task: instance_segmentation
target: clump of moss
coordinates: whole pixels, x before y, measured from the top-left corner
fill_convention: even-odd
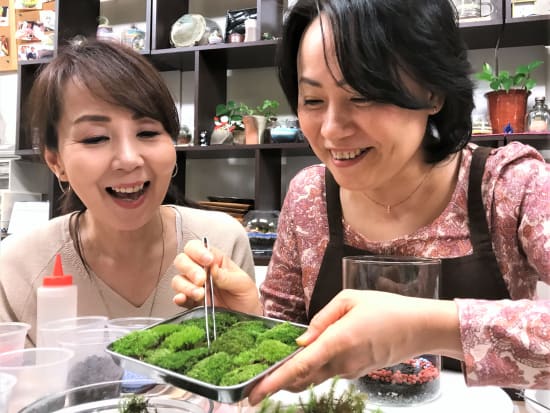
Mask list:
[[[117,353],[132,357],[142,358],[143,355],[150,349],[157,345],[161,340],[161,336],[152,330],[146,330],[142,331],[134,331],[126,335],[113,343],[112,348]]]
[[[262,401],[260,409],[258,413],[353,413],[364,413],[366,405],[366,395],[357,391],[356,387],[352,383],[339,397],[336,393],[336,383],[339,378],[334,378],[328,392],[321,395],[316,395],[312,385],[308,393],[308,400],[305,401],[300,398],[297,404],[282,406],[281,402],[275,402],[267,398]],[[383,413],[378,407],[374,410],[368,410],[373,413]]]
[[[257,364],[252,364],[239,367],[230,371],[223,376],[219,384],[222,386],[230,386],[242,383],[259,374],[270,366],[267,364],[263,364],[259,363]]]
[[[188,376],[203,381],[217,385],[219,384],[223,376],[232,369],[232,364],[231,357],[228,353],[222,352],[218,352],[203,359],[196,363],[187,373]]]
[[[254,335],[244,329],[229,329],[212,342],[212,351],[214,352],[223,351],[229,354],[234,355],[238,354],[243,351],[249,349],[255,345],[256,339]]]
[[[296,338],[300,336],[304,331],[304,329],[289,323],[290,322],[282,322],[284,323],[277,324],[272,328],[267,330],[261,334],[258,338],[258,342],[270,339],[277,340],[289,345],[295,345]]]
[[[153,364],[165,369],[177,372],[177,373],[184,374],[194,366],[199,361],[207,357],[210,353],[208,348],[196,348],[188,351],[184,351],[172,352],[167,349],[159,349],[152,352],[146,357],[145,361],[151,364]]]
[[[165,338],[161,345],[162,348],[166,348],[172,351],[175,351],[185,349],[191,349],[197,344],[204,340],[205,336],[206,336],[205,329],[194,325],[185,325],[176,331]]]
[[[116,341],[111,345],[111,349],[120,354],[140,359],[150,364],[211,384],[231,385],[245,382],[289,355],[298,348],[295,340],[306,329],[286,322],[269,326],[266,321],[235,313],[221,311],[216,313],[216,340],[213,339],[213,331],[210,332],[211,345],[208,347],[204,325],[204,318],[194,318],[171,324],[159,324],[148,329],[135,331]],[[208,325],[213,328],[212,322]]]
[[[270,365],[275,363],[291,354],[297,347],[296,345],[292,346],[276,340],[268,339],[263,341],[253,348],[239,353],[238,355],[234,357],[233,362],[236,366],[243,366],[255,363],[266,363]]]
[[[120,401],[118,409],[119,413],[149,413],[150,411],[148,407],[149,404],[147,399],[141,395],[133,395],[128,397],[127,397]]]

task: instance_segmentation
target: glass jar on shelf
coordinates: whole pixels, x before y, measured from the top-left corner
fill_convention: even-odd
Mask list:
[[[525,130],[528,132],[546,132],[550,131],[550,112],[545,102],[545,97],[536,97],[534,106],[530,109],[526,116],[526,124]]]
[[[277,237],[277,229],[278,225],[279,211],[275,210],[251,210],[244,216],[243,223],[248,236],[251,248],[254,256],[271,256],[274,243]]]

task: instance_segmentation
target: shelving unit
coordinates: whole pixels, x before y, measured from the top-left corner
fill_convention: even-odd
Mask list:
[[[143,15],[146,25],[146,46],[142,53],[150,59],[159,71],[180,71],[192,73],[194,85],[194,147],[176,147],[179,173],[175,181],[182,193],[186,194],[185,181],[186,164],[188,160],[205,159],[245,158],[254,160],[254,196],[256,209],[280,209],[284,195],[281,189],[281,172],[284,157],[314,156],[307,143],[247,145],[218,145],[207,147],[199,147],[199,131],[212,129],[212,115],[217,104],[227,100],[227,70],[273,67],[277,41],[269,40],[244,43],[227,43],[181,48],[171,48],[169,39],[170,29],[175,20],[183,14],[194,12],[192,0],[141,0],[144,5]],[[461,22],[460,27],[470,49],[494,48],[501,33],[500,47],[547,44],[550,22],[548,16],[510,19],[510,0],[494,0],[495,12],[488,18],[477,21]],[[100,0],[56,0],[57,20],[57,48],[76,36],[95,37],[100,7]],[[36,156],[32,138],[23,128],[25,121],[25,103],[35,75],[40,67],[48,61],[37,61],[21,63],[18,68],[18,101],[19,113],[16,153],[22,157]],[[280,35],[284,4],[283,0],[243,0],[251,7],[256,7],[258,16],[257,35],[266,32],[276,36]],[[500,146],[511,140],[523,140],[535,145],[545,139],[544,143],[548,143],[550,135],[523,136],[486,135],[474,137],[472,141],[491,146]],[[59,191],[52,178],[50,194],[52,215],[56,215],[55,204]],[[226,1],[209,0],[208,4],[221,10],[231,2]]]

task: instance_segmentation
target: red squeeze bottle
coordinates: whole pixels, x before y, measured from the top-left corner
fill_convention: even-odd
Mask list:
[[[68,275],[64,273],[60,254],[56,254],[54,266],[52,274],[44,277],[42,286],[37,288],[37,315],[36,319],[37,335],[37,347],[47,344],[49,345],[54,343],[44,343],[44,338],[41,333],[41,327],[50,321],[67,318],[73,318],[77,316],[77,286],[73,284],[72,275]]]

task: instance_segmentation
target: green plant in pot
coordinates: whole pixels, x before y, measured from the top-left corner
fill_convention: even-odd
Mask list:
[[[244,143],[244,132],[245,126],[243,122],[243,117],[250,114],[251,112],[250,108],[243,103],[230,100],[226,103],[218,104],[216,107],[216,113],[214,117],[214,129],[211,136],[211,144],[232,143]]]
[[[475,74],[477,79],[488,82],[492,91],[485,93],[488,103],[489,115],[493,133],[497,134],[504,133],[520,133],[524,131],[524,126],[527,101],[530,91],[537,83],[531,76],[532,71],[539,67],[544,62],[536,60],[526,65],[521,65],[517,67],[514,74],[505,70],[498,71],[493,69],[491,65],[485,62],[482,67],[481,71]]]
[[[266,99],[261,103],[249,111],[249,116],[244,116],[244,121],[246,126],[245,130],[246,140],[246,144],[259,144],[264,143],[264,132],[277,120],[277,110],[279,107],[279,102],[275,100]]]

